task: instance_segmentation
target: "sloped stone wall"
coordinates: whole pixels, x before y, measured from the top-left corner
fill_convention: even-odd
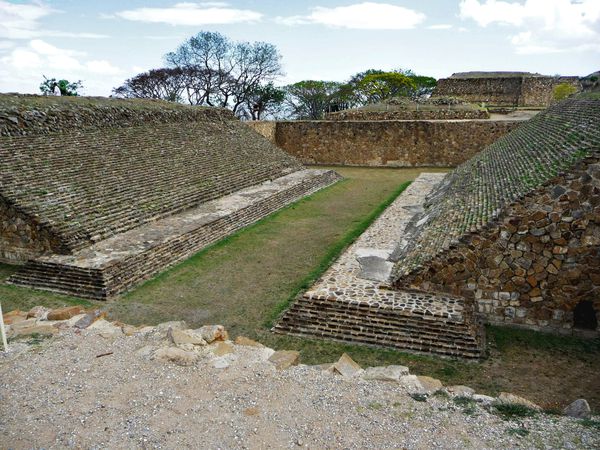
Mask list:
[[[61,239],[60,252],[68,254],[119,233],[244,188],[283,176],[302,169],[300,162],[276,147],[236,119],[231,112],[216,108],[195,108],[161,102],[83,98],[72,100],[31,96],[0,96],[0,194],[10,203],[31,215],[31,219]],[[20,241],[23,245],[23,256],[34,250],[21,232],[19,239],[10,238],[11,245],[2,243],[5,252],[16,256],[14,246]],[[13,218],[1,218],[0,222],[13,223]]]
[[[600,323],[600,160],[594,156],[578,163],[569,173],[559,175],[518,201],[511,204],[499,218],[479,232],[466,235],[442,254],[396,282],[398,288],[410,287],[459,295],[474,303],[477,311],[490,323],[520,325],[536,329],[571,333],[573,325],[573,310],[580,301],[592,301]]]

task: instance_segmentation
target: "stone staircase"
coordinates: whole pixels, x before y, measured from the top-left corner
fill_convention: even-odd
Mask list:
[[[30,260],[15,274],[8,281],[13,284],[95,299],[105,299],[115,296],[148,279],[159,272],[189,257],[200,250],[291,203],[339,180],[340,176],[336,172],[328,170],[302,170],[263,184],[251,187],[206,203],[178,214],[173,215],[119,234],[69,255],[57,255],[43,256]]]
[[[394,295],[404,302],[405,307],[391,307],[363,302],[342,301],[334,298],[312,298],[306,295],[296,301],[273,328],[274,332],[300,336],[325,338],[343,342],[359,343],[382,347],[393,347],[406,351],[425,353],[432,353],[443,356],[471,359],[479,359],[484,355],[485,342],[483,326],[460,313],[449,315],[435,315],[428,310],[415,309],[410,300],[414,293],[395,291]],[[462,299],[421,293],[426,302],[444,307],[450,303],[457,310],[464,310]]]

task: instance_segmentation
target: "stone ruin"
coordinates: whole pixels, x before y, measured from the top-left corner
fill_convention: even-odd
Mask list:
[[[345,121],[384,120],[459,120],[490,119],[489,113],[484,109],[456,98],[438,96],[433,98],[413,100],[401,97],[394,97],[377,104],[371,104],[357,108],[328,113],[325,116],[325,120]]]
[[[553,90],[557,85],[565,83],[575,86],[577,92],[582,90],[582,80],[576,76],[547,76],[535,73],[523,72],[466,72],[454,74],[448,78],[438,80],[438,84],[431,97],[458,97],[468,102],[480,104],[484,103],[487,107],[496,108],[546,108],[554,102]]]
[[[24,264],[10,279],[9,283],[89,298],[104,299],[121,293],[226,236],[305,196],[337,181],[340,175],[331,170],[307,170],[298,161],[240,122],[229,111],[212,108],[190,107],[157,101],[1,95],[0,103],[0,261]]]
[[[581,96],[556,104],[497,141],[447,175],[425,174],[418,178],[305,295],[294,303],[274,328],[276,332],[385,346],[466,358],[480,358],[484,348],[483,323],[508,324],[552,332],[597,335],[600,318],[600,120],[600,100]]]

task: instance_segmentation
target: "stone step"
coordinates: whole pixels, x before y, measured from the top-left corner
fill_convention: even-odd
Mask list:
[[[344,302],[309,298],[303,298],[296,301],[282,317],[273,329],[275,333],[288,334],[309,337],[309,336],[383,347],[393,347],[403,350],[430,353],[446,356],[474,359],[481,358],[484,352],[483,332],[478,324],[458,324],[446,321],[440,318],[426,319],[421,315],[411,315],[404,311],[389,309],[350,308]]]
[[[57,255],[41,257],[29,262],[9,279],[10,283],[90,298],[105,299],[121,293],[227,236],[259,220],[296,200],[334,183],[339,180],[339,175],[332,170],[310,170],[299,171],[266,184],[246,189],[190,210],[147,224],[100,242],[71,255]]]

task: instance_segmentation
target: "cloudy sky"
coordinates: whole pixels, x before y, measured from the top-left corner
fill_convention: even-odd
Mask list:
[[[458,71],[481,70],[514,70],[538,72],[546,74],[585,75],[600,68],[600,0],[374,0],[362,2],[358,0],[243,0],[223,2],[168,1],[0,0],[0,92],[37,92],[42,76],[82,80],[87,95],[107,95],[125,79],[142,71],[162,66],[164,53],[174,49],[185,39],[201,30],[218,31],[236,40],[265,41],[275,44],[282,54],[286,76],[280,80],[281,84],[306,79],[322,79],[342,81],[352,74],[370,68],[409,68],[420,74],[441,78]]]

